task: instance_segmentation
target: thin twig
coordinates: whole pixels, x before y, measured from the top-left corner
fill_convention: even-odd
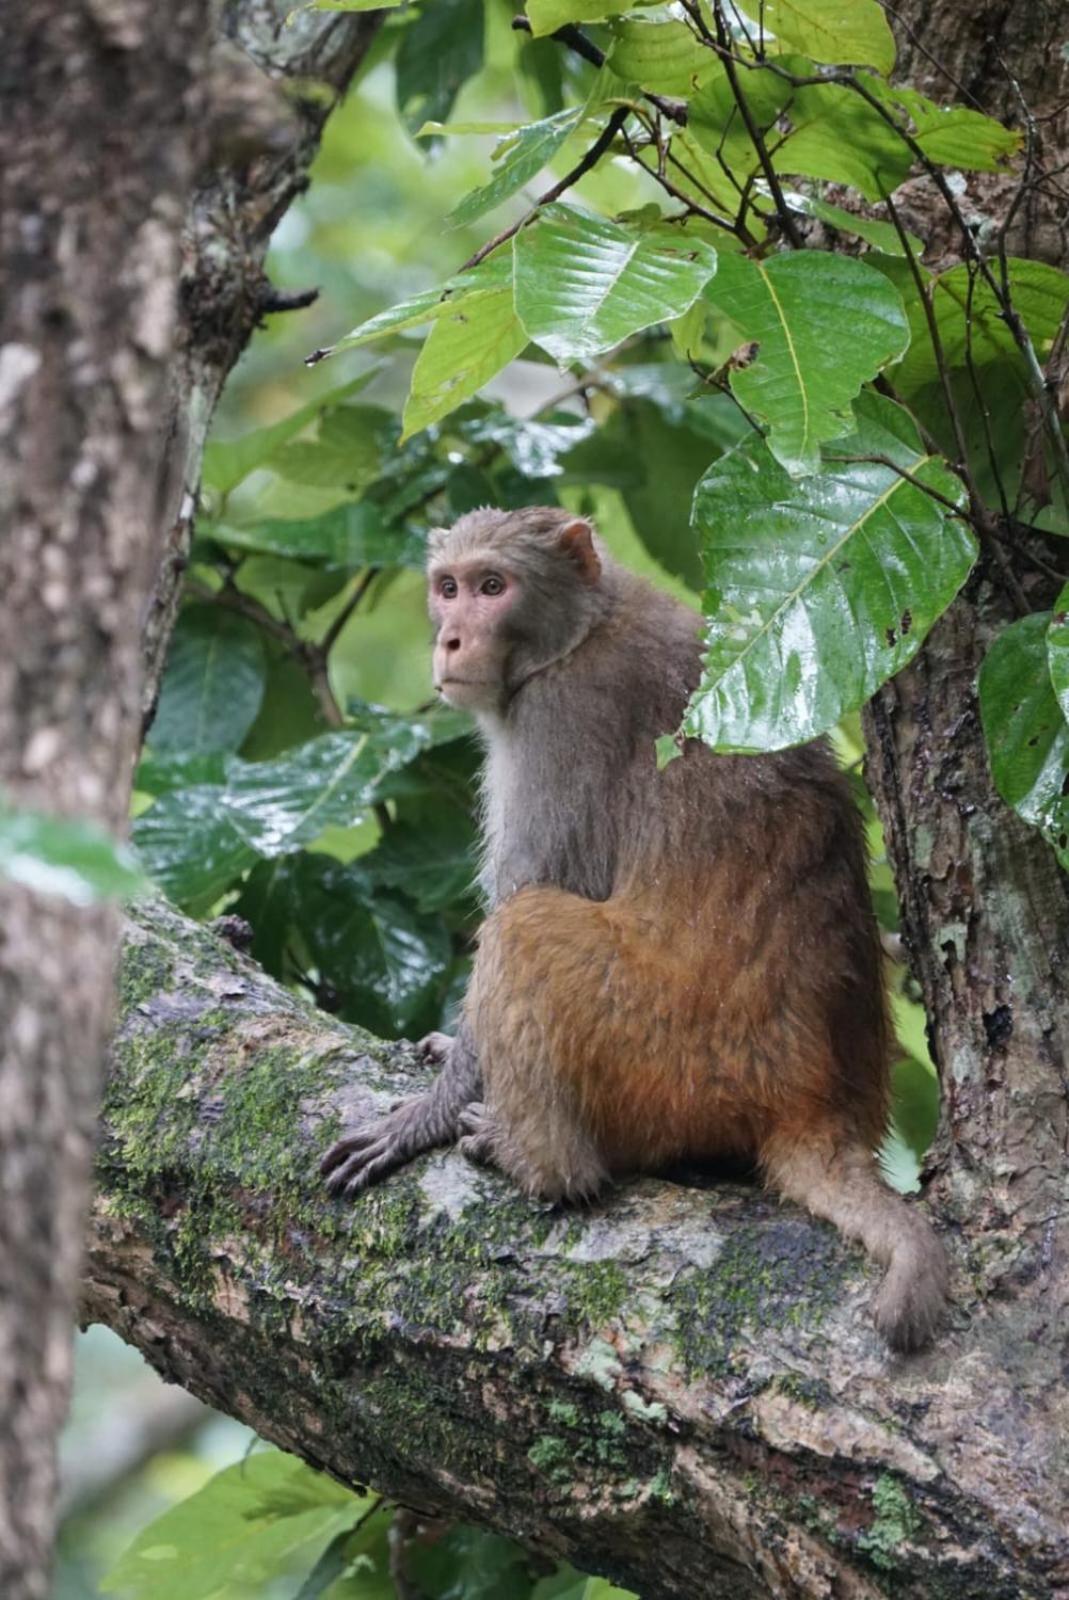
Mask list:
[[[334,644],[365,597],[371,585],[381,571],[381,567],[373,565],[364,571],[350,596],[331,623],[319,644],[319,648],[325,656],[329,654]]]
[[[723,60],[732,94],[757,155],[777,211],[778,219],[786,237],[793,247],[800,249],[804,247],[804,242],[788,206],[776,172],[739,80],[734,53],[728,48],[726,24],[718,2],[714,7],[715,37],[710,33],[697,0],[682,0],[683,6],[703,42],[719,46],[717,52]]]
[[[881,465],[893,471],[904,480],[943,506],[953,515],[964,520],[969,520],[966,512],[950,498],[922,481],[887,455],[879,453],[861,454],[832,454],[824,450],[824,460],[829,462],[844,463],[868,463]]]
[[[630,107],[624,106],[616,109],[596,141],[592,144],[583,157],[563,178],[546,190],[518,220],[501,231],[477,250],[460,268],[461,272],[472,269],[534,219],[542,207],[556,200],[598,162],[624,124],[630,112]]]
[[[556,41],[566,46],[583,59],[598,68],[602,67],[606,60],[605,53],[573,24],[566,24],[549,35]],[[643,91],[643,98],[653,105],[663,114],[680,126],[687,125],[687,108],[685,103],[672,100],[648,91]],[[513,31],[532,32],[530,20],[525,15],[517,15],[511,21]]]

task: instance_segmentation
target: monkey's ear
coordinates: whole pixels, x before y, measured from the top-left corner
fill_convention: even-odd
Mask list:
[[[593,543],[593,529],[586,520],[578,519],[566,524],[560,534],[559,547],[575,564],[581,581],[591,586],[597,582],[601,574],[601,562]]]

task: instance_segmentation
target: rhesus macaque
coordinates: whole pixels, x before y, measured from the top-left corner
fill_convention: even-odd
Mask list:
[[[452,704],[473,710],[485,741],[482,884],[490,904],[457,1038],[432,1035],[425,1048],[443,1067],[430,1091],[349,1132],[322,1161],[331,1191],[352,1195],[424,1149],[457,1139],[465,1153],[503,1168],[527,1194],[553,1200],[592,1197],[614,1176],[659,1169],[677,1160],[732,1157],[755,1161],[770,1186],[859,1241],[886,1270],[874,1304],[876,1324],[893,1347],[908,1351],[929,1341],[945,1305],[944,1253],[926,1219],[881,1182],[873,1155],[888,1117],[889,1032],[879,942],[867,888],[860,816],[825,743],[751,757],[717,755],[695,740],[658,772],[653,740],[676,727],[700,672],[700,619],[612,561],[587,521],[555,508],[474,511],[432,537],[428,567],[436,688]]]

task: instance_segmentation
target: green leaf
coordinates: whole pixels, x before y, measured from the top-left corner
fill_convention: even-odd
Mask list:
[[[309,0],[309,8],[316,11],[335,12],[363,12],[382,9],[392,9],[403,4],[406,0]]]
[[[755,67],[745,74],[742,86],[751,118],[763,136],[777,172],[850,184],[871,201],[879,201],[909,176],[913,159],[901,138],[867,102],[843,85],[811,84],[796,90],[770,67]],[[688,133],[711,155],[724,162],[741,187],[762,173],[762,163],[748,128],[737,107],[734,91],[723,68],[708,80],[689,106]],[[787,57],[780,64],[789,71],[811,72],[811,67],[801,58]]]
[[[980,171],[1001,171],[1021,148],[1022,134],[981,113],[962,106],[942,107],[915,90],[866,79],[867,85],[875,96],[884,103],[913,134],[915,140],[929,160],[940,165]]]
[[[1040,830],[1054,849],[1061,865],[1069,870],[1069,731],[1048,672],[1048,634],[1053,620],[1052,613],[1038,613],[1007,625],[988,650],[979,675],[980,710],[993,779],[1001,797],[1027,822]]]
[[[102,1590],[132,1600],[213,1600],[232,1585],[256,1593],[275,1579],[295,1553],[331,1542],[340,1531],[352,1526],[362,1510],[362,1501],[346,1489],[281,1451],[264,1451],[215,1475],[202,1489],[152,1521],[139,1534],[101,1584]]]
[[[518,1545],[503,1536],[473,1527],[458,1526],[433,1543],[414,1542],[411,1548],[410,1565],[413,1577],[422,1592],[433,1594],[437,1600],[521,1600],[530,1594],[532,1582],[527,1554]]]
[[[445,416],[478,391],[525,348],[529,338],[514,308],[511,288],[505,287],[466,297],[463,305],[455,308],[435,322],[413,369],[410,394],[404,409],[402,441]]]
[[[456,227],[468,225],[499,205],[536,176],[584,120],[585,108],[580,106],[566,109],[540,121],[524,127],[501,143],[495,153],[498,169],[488,183],[470,193],[456,205],[446,218],[446,224]]]
[[[277,474],[289,481],[313,487],[339,487],[354,495],[376,478],[381,471],[385,454],[396,443],[398,428],[393,413],[382,407],[369,405],[339,406],[321,417],[316,440],[299,440],[286,444],[272,455],[266,464]]]
[[[353,730],[322,735],[270,762],[232,762],[222,805],[243,839],[260,856],[272,859],[311,841],[329,825],[350,826],[376,798],[380,780],[409,762],[430,743],[427,735],[418,722],[392,726],[388,733]]]
[[[415,22],[405,29],[396,55],[395,70],[396,102],[403,120],[412,132],[427,120],[446,121],[462,85],[482,68],[483,56],[484,14],[483,0],[429,0],[420,9]]]
[[[447,804],[439,795],[432,804],[421,808],[418,822],[399,821],[391,826],[375,849],[361,858],[361,867],[375,883],[404,893],[422,913],[434,913],[472,896],[478,869],[477,841],[469,811]]]
[[[965,367],[968,354],[978,369],[1008,357],[1020,360],[1016,342],[1001,313],[999,299],[982,279],[976,277],[970,295],[970,269],[965,264],[938,275],[931,287],[931,303],[945,361],[949,367]],[[1045,263],[1010,257],[1007,263],[1011,299],[1032,340],[1041,363],[1046,359],[1069,301],[1069,275]],[[908,307],[913,336],[908,352],[895,371],[895,384],[906,395],[938,380],[939,375],[922,308],[915,298]]]
[[[877,0],[740,0],[741,9],[756,23],[781,42],[823,64],[872,66],[884,74],[890,73],[895,63],[895,44],[889,24]],[[756,27],[751,34],[756,39]]]
[[[914,427],[902,409],[868,392],[856,403],[857,433],[829,447],[822,472],[792,480],[761,441],[742,445],[708,471],[695,494],[694,520],[702,542],[708,582],[706,651],[702,681],[684,717],[684,731],[721,750],[748,753],[800,744],[825,732],[914,656],[931,627],[959,589],[975,559],[976,545],[969,528],[923,490],[890,467],[869,461],[834,462],[830,456],[887,456],[919,481],[958,504],[962,488],[940,460],[923,455]]]
[[[205,449],[202,475],[205,486],[225,496],[254,471],[265,465],[278,449],[331,407],[368,386],[381,369],[377,364],[348,382],[308,403],[278,423],[246,433],[233,440],[210,440]]]
[[[859,216],[842,208],[802,193],[785,191],[784,197],[790,210],[818,219],[838,231],[848,233],[862,239],[879,251],[891,256],[904,256],[906,252],[893,223]],[[916,236],[907,232],[906,237],[910,249],[919,258],[924,252],[924,242]]]
[[[294,866],[293,913],[312,960],[322,977],[338,991],[341,1015],[386,1036],[403,1036],[425,1016],[452,961],[451,939],[439,918],[422,916],[399,896],[374,892],[362,860],[345,866],[322,855],[304,854]]]
[[[531,24],[532,34],[537,38],[553,33],[559,28],[568,24],[585,24],[602,21],[632,9],[637,0],[527,0],[526,12]]]
[[[718,274],[706,289],[706,297],[750,340],[759,345],[754,361],[731,372],[730,385],[742,404],[770,427],[769,448],[791,473],[810,472],[819,465],[819,444],[842,433],[850,402],[864,383],[907,347],[910,329],[898,294],[886,277],[858,260],[816,251],[801,251],[758,262],[736,255],[722,254]]]
[[[9,808],[0,796],[0,879],[8,879],[39,893],[59,896],[78,906],[106,900],[130,897],[146,889],[146,879],[131,850],[90,822]]]
[[[262,634],[253,622],[218,605],[194,605],[185,607],[174,630],[162,685],[157,713],[151,728],[151,745],[156,752],[175,751],[199,753],[237,749],[260,711],[266,682],[267,664]]]
[[[494,256],[474,269],[460,274],[442,285],[422,292],[389,308],[358,325],[336,344],[316,353],[317,357],[334,355],[434,321],[456,309],[468,297],[511,283],[512,273],[511,263],[507,256]]]
[[[516,310],[529,336],[558,361],[588,360],[657,322],[670,320],[686,312],[717,269],[717,252],[702,240],[664,226],[639,232],[571,207],[556,205],[544,209],[538,223],[522,231],[514,240]]]
[[[424,542],[417,533],[388,524],[380,507],[367,500],[358,502],[346,502],[318,516],[302,520],[267,519],[248,526],[225,523],[209,526],[212,539],[227,549],[280,556],[324,565],[331,568],[352,569],[370,565],[423,567]]]
[[[168,790],[132,823],[133,838],[147,872],[172,901],[193,915],[204,915],[257,860],[257,855],[223,807],[227,789],[222,784],[197,784],[190,787]]]
[[[614,43],[607,63],[617,77],[628,83],[638,83],[645,90],[662,94],[687,96],[695,93],[704,81],[722,70],[717,55],[699,41],[691,29],[682,22],[634,19],[612,24]]]
[[[919,1189],[920,1164],[916,1153],[892,1119],[877,1150],[877,1158],[882,1176],[891,1187],[903,1194],[916,1193]]]
[[[1050,680],[1063,715],[1069,720],[1069,583],[1060,592],[1055,602],[1047,635],[1047,651]]]

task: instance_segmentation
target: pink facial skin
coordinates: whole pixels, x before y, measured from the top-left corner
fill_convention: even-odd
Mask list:
[[[431,570],[429,577],[429,610],[436,629],[433,657],[434,687],[450,704],[475,711],[492,709],[500,704],[503,692],[503,671],[507,645],[503,623],[519,596],[518,580],[499,565],[489,565],[486,560],[474,559]]]

